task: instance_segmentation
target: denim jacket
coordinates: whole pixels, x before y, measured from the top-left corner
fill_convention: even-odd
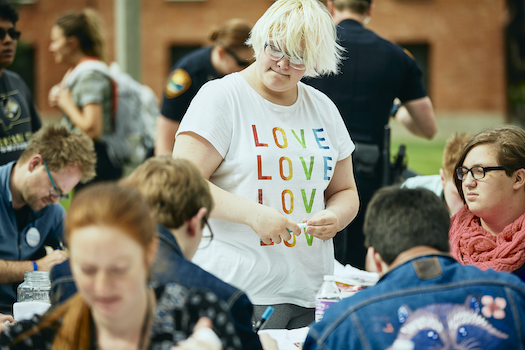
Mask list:
[[[321,322],[312,325],[304,346],[304,350],[319,349],[387,349],[391,350],[414,349],[525,349],[525,284],[513,274],[491,270],[482,271],[472,266],[462,266],[449,256],[436,254],[417,257],[389,271],[375,286],[364,290],[331,306],[326,312]]]
[[[152,285],[157,286],[175,282],[189,289],[196,288],[203,290],[210,290],[226,303],[237,334],[241,340],[243,349],[262,350],[257,334],[252,329],[253,306],[244,292],[226,283],[185,259],[175,238],[167,228],[159,225],[157,228],[159,236],[159,246],[156,259],[152,268]],[[52,284],[51,297],[52,302],[63,302],[77,291],[70,271],[69,260],[65,262],[52,268],[50,275]]]

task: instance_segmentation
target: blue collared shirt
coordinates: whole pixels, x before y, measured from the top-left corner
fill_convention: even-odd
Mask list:
[[[66,212],[60,204],[51,204],[39,211],[30,211],[28,223],[22,230],[18,229],[15,211],[12,204],[11,181],[11,172],[15,163],[14,161],[0,167],[0,259],[14,261],[18,261],[35,260],[44,256],[45,252],[43,246],[47,245],[55,248],[59,246],[58,237],[63,237],[63,218]],[[16,300],[16,288],[19,283],[0,285],[0,312],[12,313],[11,306]],[[29,239],[27,234],[30,229],[31,233]]]

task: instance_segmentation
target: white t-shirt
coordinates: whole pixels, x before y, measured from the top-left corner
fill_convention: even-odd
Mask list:
[[[291,106],[282,106],[271,103],[260,96],[238,72],[222,78],[206,83],[195,96],[182,120],[178,133],[190,131],[200,135],[213,145],[224,159],[209,180],[219,187],[238,196],[275,208],[297,224],[325,208],[323,196],[333,174],[337,162],[350,156],[355,148],[337,108],[329,98],[317,90],[302,83],[298,83],[298,100]],[[289,303],[305,307],[315,307],[315,295],[323,281],[323,275],[333,274],[334,254],[332,240],[323,241],[303,233],[284,244],[264,245],[250,226],[217,220],[209,220],[215,236],[209,247],[198,251],[193,260],[198,265],[225,281],[245,291],[255,305]]]
[[[427,175],[423,176],[416,176],[408,178],[401,186],[401,188],[408,188],[413,189],[422,187],[430,190],[436,194],[440,198],[443,194],[443,187],[440,175]]]

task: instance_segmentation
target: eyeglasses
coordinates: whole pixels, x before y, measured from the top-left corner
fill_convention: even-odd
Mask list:
[[[226,47],[224,47],[226,52],[235,59],[235,60],[237,64],[238,65],[242,67],[246,67],[253,63],[253,60],[241,60],[233,51]]]
[[[19,31],[17,31],[13,28],[11,28],[6,31],[2,28],[0,28],[0,40],[4,40],[6,36],[8,33],[12,40],[18,40],[21,34],[21,32]]]
[[[278,49],[274,46],[270,44],[266,43],[264,47],[264,51],[267,56],[271,59],[275,61],[278,61],[285,57],[287,58],[291,67],[298,70],[305,70],[306,68],[305,64],[301,58],[291,57]]]
[[[209,230],[203,230],[203,232],[200,243],[199,244],[198,249],[204,249],[208,247],[213,239],[214,236],[210,226],[206,218],[205,217],[202,219],[205,225],[208,229]]]
[[[44,159],[43,162],[47,173],[53,187],[50,191],[49,190],[51,196],[55,198],[60,198],[60,200],[66,200],[69,198],[69,194],[63,194],[60,189],[57,188],[55,183],[52,177],[48,167]]]
[[[479,166],[475,166],[469,169],[465,167],[458,167],[456,170],[457,178],[462,181],[465,180],[468,175],[469,171],[471,173],[474,179],[479,180],[484,178],[485,177],[485,173],[489,171],[500,170],[507,170],[502,166],[485,167]]]

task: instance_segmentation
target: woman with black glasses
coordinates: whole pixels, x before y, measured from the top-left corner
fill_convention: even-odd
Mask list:
[[[476,266],[484,270],[489,268],[498,271],[514,272],[525,281],[525,131],[517,126],[506,125],[483,131],[474,137],[465,147],[456,167],[456,185],[458,192],[465,202],[465,206],[452,218],[450,231],[451,255],[462,264]]]
[[[155,155],[171,155],[178,126],[192,99],[200,88],[208,81],[235,72],[241,71],[253,62],[253,50],[245,44],[252,26],[245,21],[240,19],[231,19],[211,31],[208,39],[214,44],[196,50],[182,57],[174,66],[167,79],[164,88],[161,115],[157,120],[157,127],[155,145]]]
[[[277,0],[255,24],[248,43],[255,49],[256,61],[245,70],[205,84],[196,95],[182,121],[174,148],[173,157],[183,157],[195,162],[208,181],[216,205],[211,213],[210,223],[216,236],[206,251],[198,251],[193,261],[218,277],[245,291],[255,306],[255,316],[258,320],[269,305],[275,310],[265,327],[293,329],[306,326],[314,321],[315,295],[323,281],[323,276],[333,274],[334,262],[333,237],[356,216],[359,201],[353,174],[351,157],[354,147],[337,107],[326,95],[300,81],[302,77],[336,73],[341,50],[336,41],[335,26],[326,8],[319,0]]]

